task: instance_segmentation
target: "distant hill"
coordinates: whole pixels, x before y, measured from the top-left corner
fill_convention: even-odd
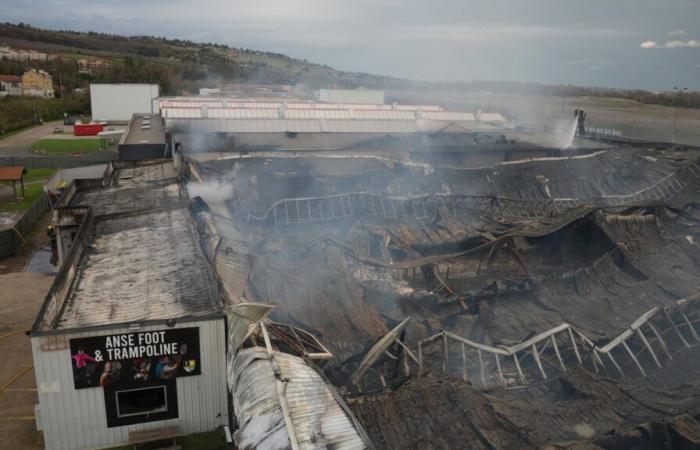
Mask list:
[[[123,36],[102,33],[39,29],[26,24],[2,23],[0,27],[0,43],[19,49],[30,49],[47,53],[54,57],[49,61],[20,62],[0,59],[0,74],[21,74],[26,68],[35,67],[49,71],[54,76],[55,90],[59,96],[69,95],[77,89],[86,88],[90,82],[138,82],[159,83],[163,94],[197,93],[200,87],[213,87],[220,83],[241,82],[287,84],[302,84],[311,89],[322,87],[354,88],[361,87],[389,90],[401,89],[450,91],[455,92],[493,92],[561,96],[590,96],[623,98],[647,103],[700,108],[700,93],[693,92],[677,93],[673,92],[655,93],[647,91],[570,86],[551,86],[538,84],[502,81],[478,81],[449,83],[421,82],[357,72],[338,71],[328,66],[292,58],[282,54],[232,47],[226,45],[150,36]],[[105,65],[88,73],[79,70],[77,61],[85,58],[105,61]]]
[[[183,90],[196,92],[199,87],[212,86],[220,82],[246,82],[286,84],[303,83],[311,88],[323,86],[382,88],[397,88],[409,86],[412,82],[395,78],[362,73],[338,71],[326,66],[288,57],[282,54],[239,48],[213,43],[198,43],[187,40],[171,39],[149,36],[123,36],[92,32],[59,31],[36,28],[25,24],[0,23],[0,43],[16,48],[31,49],[48,53],[56,57],[55,62],[44,64],[46,69],[63,78],[63,84],[71,90],[85,85],[90,81],[113,82],[158,82],[166,94],[174,94]],[[67,61],[74,65],[77,60],[85,57],[94,57],[109,61],[111,68],[86,76],[63,66]],[[0,67],[6,73],[18,72],[18,64]]]

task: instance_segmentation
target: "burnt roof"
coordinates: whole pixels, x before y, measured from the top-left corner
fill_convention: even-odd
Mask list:
[[[206,317],[221,314],[216,283],[209,265],[199,245],[197,229],[189,209],[189,198],[175,176],[176,172],[170,162],[123,165],[101,181],[107,186],[79,189],[66,208],[67,214],[81,209],[90,211],[80,228],[73,245],[76,253],[68,255],[35,325],[34,331],[69,330],[81,328],[146,321]]]

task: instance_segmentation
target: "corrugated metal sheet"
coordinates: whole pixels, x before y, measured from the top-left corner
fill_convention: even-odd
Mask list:
[[[323,132],[344,133],[416,133],[418,128],[415,120],[406,121],[398,120],[350,120],[346,121],[326,121],[323,126]]]
[[[247,109],[221,108],[208,108],[207,117],[212,118],[241,119],[274,119],[278,118],[279,113],[277,109],[261,109],[263,108]]]
[[[68,339],[129,332],[127,328],[122,327],[91,332],[31,337],[32,348],[45,445],[47,449],[83,449],[114,446],[127,444],[129,431],[141,431],[177,425],[184,433],[191,433],[209,431],[228,423],[228,409],[226,397],[225,336],[223,319],[178,323],[175,327],[199,327],[200,351],[202,375],[177,378],[179,418],[127,426],[107,428],[103,388],[74,389],[71,356],[68,347]],[[165,328],[165,325],[142,327],[141,331],[150,331]],[[52,382],[57,391],[45,389]]]
[[[474,114],[467,112],[461,112],[441,111],[439,112],[425,112],[422,114],[422,118],[430,120],[451,121],[475,121],[475,117]]]
[[[213,108],[250,109],[276,109],[283,106],[287,109],[304,110],[356,110],[379,111],[389,111],[393,110],[402,111],[442,111],[442,107],[435,105],[417,105],[342,103],[329,103],[310,101],[292,101],[288,102],[262,101],[257,101],[249,99],[208,98],[196,97],[178,97],[176,98],[165,98],[159,99],[159,105],[161,109],[166,108],[199,108],[204,105]]]
[[[481,121],[490,122],[507,122],[507,120],[502,114],[498,113],[481,113],[480,118]]]
[[[241,350],[229,364],[229,384],[231,389],[234,407],[240,427],[236,434],[236,442],[240,449],[253,448],[284,449],[289,447],[289,437],[278,392],[284,392],[283,400],[288,407],[299,449],[329,449],[346,450],[367,448],[349,416],[338,403],[321,376],[300,358],[289,354],[274,351],[271,360],[265,348],[256,347]],[[275,366],[280,374],[275,377]],[[278,389],[278,383],[282,383],[282,389]]]

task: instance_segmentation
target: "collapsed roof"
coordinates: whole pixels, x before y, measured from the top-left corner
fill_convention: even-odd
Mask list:
[[[700,256],[697,250],[700,164],[697,151],[644,148],[608,148],[582,155],[542,158],[474,167],[376,157],[350,153],[331,155],[236,155],[190,162],[190,193],[206,201],[198,216],[202,240],[229,302],[275,303],[272,319],[304,328],[317,336],[335,356],[322,367],[329,379],[353,400],[353,409],[378,448],[417,448],[428,442],[435,448],[453,448],[474,441],[474,448],[510,448],[573,440],[611,447],[630,437],[623,433],[643,422],[666,420],[684,413],[697,414],[694,394],[684,403],[676,392],[687,380],[673,365],[695,366],[699,316],[698,299]],[[557,401],[550,423],[532,421],[550,401]],[[691,417],[670,423],[669,429],[698,426]],[[649,401],[649,407],[632,413],[635,404]],[[595,408],[599,413],[577,417],[587,408]],[[613,429],[617,440],[604,440]],[[609,379],[627,382],[623,389]],[[663,410],[656,401],[671,405]]]

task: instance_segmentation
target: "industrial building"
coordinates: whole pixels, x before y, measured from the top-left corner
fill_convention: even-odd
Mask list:
[[[109,164],[100,179],[73,181],[56,212],[62,268],[31,333],[39,392],[38,423],[59,448],[80,448],[136,442],[146,434],[167,436],[230,425],[233,443],[240,449],[486,448],[691,448],[698,445],[697,349],[700,345],[700,269],[698,202],[700,198],[700,148],[577,137],[572,148],[557,147],[545,133],[514,129],[500,113],[446,111],[436,106],[338,104],[209,98],[165,98],[158,101],[173,159]],[[143,371],[132,343],[148,340],[183,368],[174,379],[159,379],[169,363]],[[151,389],[147,414],[130,400],[137,389]],[[97,350],[111,361],[92,362]],[[105,384],[117,370],[120,382]],[[122,377],[150,377],[121,383]]]
[[[155,100],[159,97],[159,86],[155,84],[90,84],[91,116],[94,121],[101,121],[127,123],[134,114],[151,114],[158,113],[158,104]]]
[[[319,89],[317,97],[320,102],[337,103],[348,103],[371,104],[384,104],[385,102],[384,92],[376,90],[356,89]]]
[[[165,125],[162,117],[157,114],[134,114],[130,120],[118,143],[119,159],[128,161],[156,159],[163,158],[167,156]]]
[[[37,427],[43,432],[46,449],[100,448],[139,442],[145,435],[152,439],[166,433],[165,437],[212,430],[228,423],[228,407],[226,397],[225,322],[213,275],[199,246],[195,224],[189,212],[188,197],[171,162],[134,165],[126,163],[109,164],[101,178],[74,181],[55,213],[62,265],[31,332],[31,339],[39,401],[36,409]]]

